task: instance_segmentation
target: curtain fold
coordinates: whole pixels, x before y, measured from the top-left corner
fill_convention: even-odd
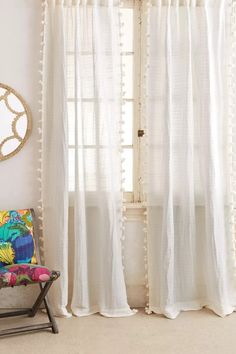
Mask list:
[[[42,135],[43,139],[42,146],[42,191],[43,213],[44,255],[47,265],[52,268],[60,270],[61,274],[59,279],[52,288],[52,293],[51,300],[54,313],[58,315],[69,317],[70,315],[67,310],[68,300],[68,166],[68,135],[66,89],[66,63],[64,21],[64,17],[62,5],[55,6],[55,2],[49,1],[45,8],[47,25],[45,29],[43,71],[43,90],[42,105],[43,109],[42,116]]]
[[[98,312],[109,317],[133,315],[127,303],[121,253],[122,219],[121,162],[120,156],[121,144],[120,132],[121,128],[121,79],[119,25],[119,7],[112,1],[54,1],[50,0],[47,7],[44,89],[45,106],[43,131],[44,137],[44,182],[43,187],[45,246],[47,263],[51,264],[61,270],[62,275],[52,301],[59,310],[66,307],[68,299],[67,289],[68,275],[68,233],[67,229],[68,191],[67,178],[69,150],[70,166],[74,171],[72,199],[74,204],[74,255],[74,268],[72,307],[73,315],[82,316]],[[68,119],[72,120],[70,125],[75,127],[69,134],[69,142],[66,135]],[[66,89],[65,78],[67,74],[68,86]]]
[[[221,317],[234,311],[233,286],[231,277],[233,266],[233,259],[230,255],[233,237],[229,230],[229,208],[226,183],[229,171],[224,167],[227,156],[225,136],[227,117],[227,74],[226,7],[224,1],[183,2],[169,1],[152,1],[152,5],[148,13],[148,30],[150,38],[149,55],[149,68],[147,72],[147,190],[148,234],[149,296],[149,311],[163,314],[170,318],[175,318],[181,310],[191,310],[207,306]]]

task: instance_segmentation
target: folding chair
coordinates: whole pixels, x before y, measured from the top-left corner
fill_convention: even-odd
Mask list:
[[[4,313],[0,313],[0,319],[2,318],[26,315],[30,317],[34,317],[39,309],[42,303],[44,303],[49,322],[14,328],[0,330],[0,336],[40,330],[45,329],[51,329],[53,333],[58,333],[58,328],[49,305],[46,296],[52,284],[61,274],[57,271],[52,271],[40,264],[39,245],[38,231],[36,221],[35,214],[33,209],[26,209],[22,210],[0,211],[0,291],[4,288],[32,284],[38,284],[40,288],[40,292],[32,308],[18,310]]]

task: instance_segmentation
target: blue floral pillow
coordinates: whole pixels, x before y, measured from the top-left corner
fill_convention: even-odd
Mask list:
[[[37,263],[35,253],[35,245],[33,235],[33,227],[31,209],[25,209],[23,210],[0,211],[0,267],[2,267],[10,264],[33,263],[33,264]]]

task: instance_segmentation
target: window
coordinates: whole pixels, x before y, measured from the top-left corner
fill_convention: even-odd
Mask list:
[[[122,36],[121,59],[123,71],[123,108],[122,106],[124,124],[123,143],[123,152],[125,160],[123,167],[125,171],[124,176],[125,180],[124,185],[124,201],[130,203],[142,202],[142,190],[140,160],[141,162],[140,153],[141,150],[140,145],[143,133],[141,125],[142,67],[141,49],[142,45],[141,40],[141,31],[142,25],[141,10],[142,2],[139,0],[126,0],[124,5],[120,11],[121,15],[122,29]],[[70,191],[74,191],[74,163],[75,149],[74,132],[75,127],[74,120],[74,99],[73,94],[74,90],[73,83],[73,59],[74,61],[73,51],[68,51],[68,102],[69,124],[69,187]],[[89,121],[89,108],[93,100],[88,98],[86,103],[87,105],[88,125],[94,123]],[[88,137],[88,145],[94,144],[92,143],[93,136]],[[85,60],[89,61],[89,52],[85,52]]]

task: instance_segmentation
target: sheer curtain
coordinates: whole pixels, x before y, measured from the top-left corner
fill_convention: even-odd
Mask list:
[[[148,11],[149,59],[147,74],[147,175],[148,263],[149,297],[149,311],[163,314],[170,318],[175,318],[181,310],[193,310],[206,306],[222,317],[234,311],[235,301],[233,297],[233,260],[231,256],[233,235],[231,234],[227,183],[228,179],[226,126],[227,122],[227,60],[226,9],[224,1],[162,1],[154,0]]]
[[[121,145],[120,133],[121,129],[121,80],[119,30],[119,8],[112,0],[94,1],[49,0],[46,9],[44,77],[43,167],[43,191],[45,246],[46,261],[61,271],[62,275],[58,285],[54,292],[53,303],[57,313],[65,314],[68,300],[68,232],[67,227],[68,199],[68,168],[67,109],[71,110],[69,116],[73,120],[74,128],[69,137],[70,149],[70,156],[75,172],[73,199],[74,205],[74,269],[72,311],[77,317],[99,312],[107,317],[133,315],[127,303],[123,271],[120,238],[122,234],[122,210],[121,165],[120,153]],[[71,84],[66,91],[66,75],[72,76]]]

